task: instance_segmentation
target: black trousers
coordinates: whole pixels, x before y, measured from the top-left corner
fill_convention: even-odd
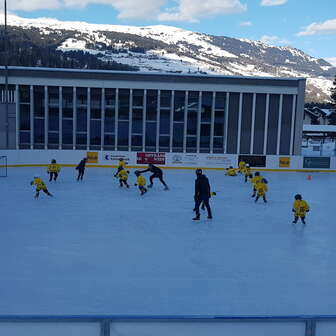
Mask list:
[[[298,219],[299,219],[299,216],[294,216],[294,220],[293,223],[297,223]],[[306,224],[305,221],[305,216],[301,217],[300,218],[301,218],[301,222],[304,224]]]
[[[201,205],[203,201],[203,203],[206,208],[208,213],[208,217],[212,217],[212,213],[211,208],[209,202],[209,198],[205,198],[203,199],[196,199],[195,202],[195,208],[196,216],[199,217],[200,217],[200,205]]]
[[[78,175],[77,180],[83,180],[83,176],[84,176],[85,169],[78,169]]]
[[[147,189],[143,186],[139,186],[139,191],[140,189],[141,195],[142,195],[147,192]]]
[[[151,175],[149,179],[150,179],[150,184],[153,184],[153,180],[154,178],[158,178],[162,184],[166,187],[167,187],[167,186],[164,180],[163,179],[163,174],[161,173],[162,174],[158,173],[155,173]]]
[[[263,196],[262,196],[265,203],[267,202],[266,197],[264,194]],[[260,196],[257,195],[255,201],[256,202],[259,200]]]
[[[129,187],[129,186],[126,180],[120,179],[119,178],[120,187],[123,187],[124,184],[128,189]]]
[[[56,172],[50,172],[49,174],[50,178],[49,176],[49,182],[51,182],[54,178],[54,181],[56,181],[58,176],[58,173]]]

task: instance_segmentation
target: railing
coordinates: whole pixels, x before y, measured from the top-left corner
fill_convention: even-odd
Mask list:
[[[157,335],[164,336],[168,335],[181,336],[217,336],[221,335],[240,336],[259,336],[263,335],[280,336],[327,336],[336,335],[336,315],[262,316],[159,316],[139,316],[95,315],[90,316],[80,315],[59,316],[51,315],[1,315],[0,320],[0,335],[13,336],[34,336],[38,335],[59,336],[106,336],[121,335],[130,336]]]

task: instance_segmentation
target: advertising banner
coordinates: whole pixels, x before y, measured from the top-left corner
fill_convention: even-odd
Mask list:
[[[247,163],[252,167],[266,167],[266,156],[260,155],[239,155],[238,162],[243,161]]]
[[[98,152],[87,152],[87,156],[86,154],[87,159],[87,163],[98,163]]]
[[[212,154],[214,155],[209,154],[204,157],[204,162],[205,166],[210,167],[216,167],[227,168],[229,167],[234,165],[230,156],[220,155]]]
[[[137,164],[150,164],[148,163],[155,164],[164,165],[166,162],[166,158],[165,153],[147,152],[137,152]]]
[[[320,168],[329,169],[330,167],[330,157],[304,157],[303,162],[303,168]]]
[[[168,164],[170,164],[180,166],[197,166],[198,164],[198,155],[196,154],[183,154],[178,153],[174,154],[170,157],[169,158]]]
[[[116,166],[121,158],[126,162],[124,163],[128,164],[130,163],[130,157],[129,153],[125,152],[127,153],[122,154],[114,153],[104,153],[104,161],[109,161],[105,163],[111,162],[109,163]]]
[[[279,157],[279,167],[282,168],[289,168],[290,166],[290,157]]]

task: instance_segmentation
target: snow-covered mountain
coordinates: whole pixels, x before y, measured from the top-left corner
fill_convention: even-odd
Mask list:
[[[329,100],[331,86],[336,72],[336,68],[324,60],[312,57],[297,49],[289,47],[276,47],[257,41],[210,35],[194,32],[170,26],[161,25],[141,27],[116,25],[92,24],[81,22],[64,22],[53,19],[44,18],[38,19],[28,19],[10,15],[8,21],[10,26],[20,27],[20,29],[31,30],[42,40],[54,43],[56,49],[63,52],[80,50],[94,55],[102,61],[108,63],[114,61],[122,64],[134,66],[142,71],[200,73],[249,76],[300,77],[307,77],[307,94],[308,100],[323,101]]]

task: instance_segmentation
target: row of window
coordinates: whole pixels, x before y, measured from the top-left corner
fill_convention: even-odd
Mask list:
[[[28,148],[32,145],[37,148],[81,148],[131,150],[188,151],[193,152],[197,151],[206,152],[253,154],[275,154],[288,155],[291,151],[290,147],[293,134],[293,95],[212,92],[155,90],[106,89],[70,87],[19,86],[19,143],[21,148]],[[278,132],[280,132],[280,140],[278,144]]]

